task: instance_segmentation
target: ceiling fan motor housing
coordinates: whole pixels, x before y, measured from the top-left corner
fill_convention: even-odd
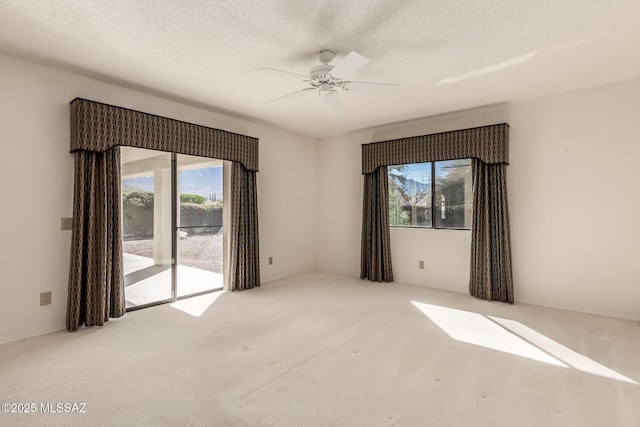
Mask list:
[[[313,67],[309,74],[309,82],[314,88],[318,88],[322,93],[329,93],[333,91],[337,88],[341,88],[343,84],[343,80],[335,77],[330,74],[330,73],[334,66],[326,64],[322,64]]]

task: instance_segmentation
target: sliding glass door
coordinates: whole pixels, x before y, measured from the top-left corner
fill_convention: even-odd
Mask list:
[[[126,308],[170,300],[174,298],[172,274],[172,195],[171,154],[149,150],[121,147],[123,252]]]
[[[222,218],[223,190],[222,185],[223,169],[221,161],[193,156],[177,155],[177,187],[179,195],[179,202],[177,236],[177,296],[181,297],[223,288],[223,239]]]
[[[222,162],[218,160],[121,146],[123,241],[123,252],[126,308],[131,309],[174,300],[181,297],[217,290],[223,287],[222,205],[223,201]]]

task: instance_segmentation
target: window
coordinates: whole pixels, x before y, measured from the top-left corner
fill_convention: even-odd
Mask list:
[[[472,196],[471,158],[445,161],[388,166],[389,196],[389,208],[390,226],[395,227],[439,228],[450,229],[471,229]]]

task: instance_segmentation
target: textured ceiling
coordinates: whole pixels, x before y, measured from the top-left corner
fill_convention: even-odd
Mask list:
[[[640,0],[397,0],[393,1],[353,0],[213,0],[108,0],[0,0],[0,52],[227,114],[264,122],[312,137],[334,135],[353,130],[496,103],[545,95],[640,77]],[[329,48],[337,53],[334,64],[354,49],[372,61],[351,77],[355,80],[400,83],[398,90],[360,93],[355,90],[340,94],[347,112],[334,118],[315,92],[269,104],[265,102],[306,86],[297,76],[256,71],[260,67],[272,67],[306,75],[317,62],[315,52]]]

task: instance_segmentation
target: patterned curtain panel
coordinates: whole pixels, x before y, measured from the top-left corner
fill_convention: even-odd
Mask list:
[[[388,179],[386,166],[381,166],[372,173],[364,174],[363,205],[363,216],[361,250],[361,278],[379,282],[393,282],[393,276],[391,260],[388,195]]]
[[[256,172],[247,170],[242,164],[236,162],[232,163],[231,183],[230,259],[228,289],[232,291],[250,289],[260,285],[259,239],[258,218],[257,187]]]
[[[248,170],[258,171],[258,139],[221,130],[184,122],[98,102],[77,98],[71,102],[71,151],[85,150],[90,151],[104,151],[115,146],[127,146],[213,158],[238,162],[242,163]]]
[[[68,330],[77,330],[81,325],[90,326],[104,325],[108,319],[122,316],[125,312],[120,205],[120,150],[118,146],[103,152],[78,151],[75,154],[74,206],[70,272],[66,326]]]
[[[514,300],[511,257],[509,211],[507,199],[506,164],[486,164],[481,161],[474,159],[473,164],[473,210],[470,281],[469,288],[470,294],[482,299],[506,302],[513,304]]]

